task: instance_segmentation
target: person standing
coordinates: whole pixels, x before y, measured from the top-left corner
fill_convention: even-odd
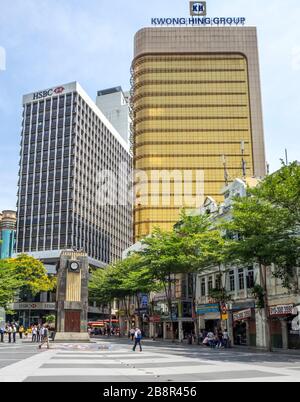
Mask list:
[[[37,338],[37,328],[38,327],[34,326],[32,328],[32,342],[36,342]]]
[[[209,347],[214,348],[215,346],[215,341],[214,343],[215,338],[214,333],[211,331],[209,331],[207,335],[208,341],[208,343]]]
[[[135,351],[138,344],[139,345],[140,351],[141,352],[142,352],[142,348],[141,344],[142,334],[140,329],[138,328],[136,328],[134,336],[135,343],[133,349],[133,351]]]
[[[6,331],[8,335],[8,343],[11,343],[12,339],[12,329],[11,325],[8,325]]]
[[[225,329],[223,335],[224,348],[227,349],[229,346],[229,334],[227,330],[228,329]]]
[[[22,324],[19,328],[19,333],[20,339],[23,339],[23,334],[25,331],[24,327],[23,326]]]
[[[44,344],[47,344],[47,348],[48,350],[50,348],[49,343],[49,331],[48,326],[44,325],[41,330],[41,331],[43,334],[41,341],[41,345],[40,343],[39,348],[40,350]]]
[[[17,332],[17,328],[15,324],[13,324],[12,327],[13,341],[13,343],[16,343],[16,337],[18,330]]]
[[[0,338],[1,343],[4,343],[5,327],[5,325],[1,325],[0,330],[0,334],[1,340]]]
[[[40,323],[37,327],[37,336],[36,334],[37,338],[36,341],[38,344],[41,340],[41,326]]]

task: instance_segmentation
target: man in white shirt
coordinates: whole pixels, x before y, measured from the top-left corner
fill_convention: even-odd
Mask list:
[[[140,329],[138,328],[136,328],[134,336],[135,343],[133,349],[134,352],[135,350],[137,345],[139,345],[140,351],[141,352],[142,352],[142,348],[141,344],[142,334]]]

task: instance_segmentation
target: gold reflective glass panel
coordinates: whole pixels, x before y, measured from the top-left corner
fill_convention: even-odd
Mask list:
[[[242,176],[242,156],[244,158],[247,177],[253,175],[253,154],[247,60],[241,54],[169,55],[142,55],[133,62],[133,96],[132,100],[134,124],[134,168],[144,172],[146,176],[138,178],[135,214],[135,234],[136,240],[149,234],[156,226],[168,231],[177,222],[181,208],[195,208],[195,199],[201,189],[197,183],[196,172],[203,171],[203,197],[211,196],[218,201],[222,200],[220,193],[225,184],[223,155],[226,155],[226,164],[229,181]],[[169,184],[164,183],[164,177],[152,178],[152,170],[172,172],[176,173]],[[192,172],[192,177],[184,177],[186,171]],[[244,145],[244,157],[241,150],[241,141]]]

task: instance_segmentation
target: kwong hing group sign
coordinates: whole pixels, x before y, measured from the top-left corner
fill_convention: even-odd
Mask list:
[[[172,17],[160,18],[151,18],[151,25],[156,26],[234,26],[245,25],[247,19],[243,17],[207,17],[207,5],[206,1],[200,2],[190,1],[190,17],[182,17],[176,18]]]

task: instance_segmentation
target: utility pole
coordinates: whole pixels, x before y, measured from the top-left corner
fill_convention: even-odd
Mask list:
[[[243,179],[247,178],[246,177],[246,162],[244,157],[245,153],[245,142],[243,139],[241,142],[241,146],[242,162],[242,171]]]
[[[227,168],[227,160],[225,155],[222,155],[222,161],[224,169],[224,177],[225,185],[228,186],[229,178]]]
[[[286,165],[287,167],[289,163],[288,160],[288,151],[289,150],[285,149],[285,155]]]

